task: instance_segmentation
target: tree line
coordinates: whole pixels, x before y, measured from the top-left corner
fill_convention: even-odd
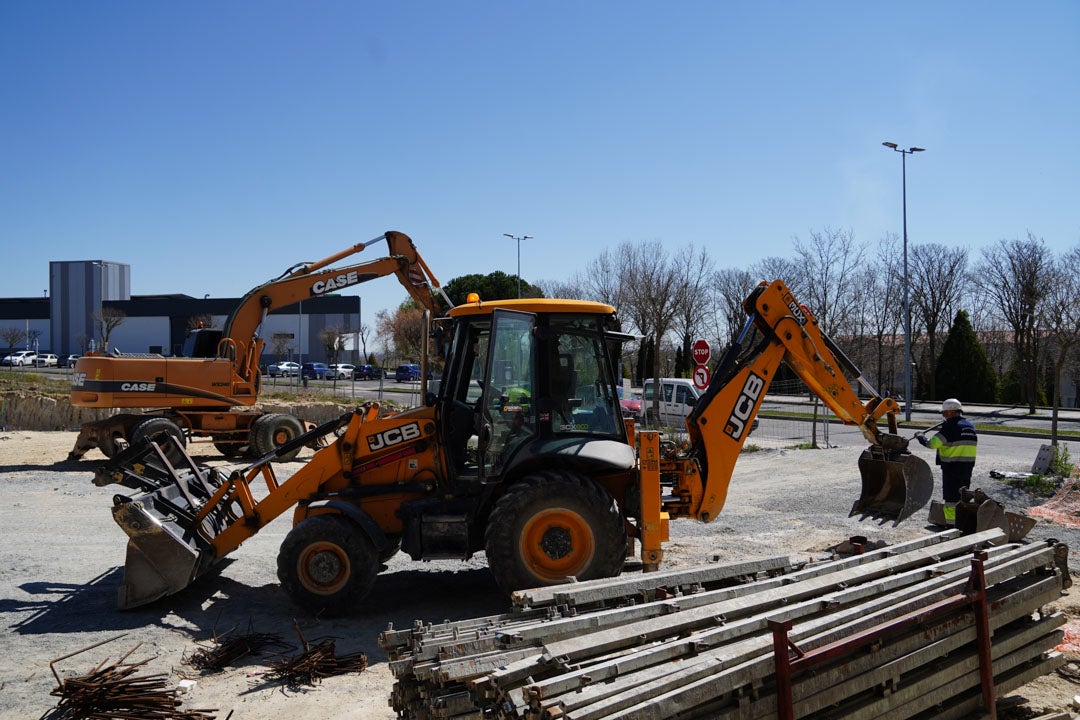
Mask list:
[[[626,352],[624,372],[638,384],[644,377],[688,375],[692,368],[691,343],[703,336],[718,350],[729,344],[747,320],[741,304],[759,282],[782,278],[878,390],[899,390],[904,376],[904,251],[898,236],[890,233],[874,243],[859,242],[851,231],[826,228],[793,239],[790,255],[767,257],[745,268],[722,267],[715,252],[692,243],[673,248],[659,241],[628,241],[605,249],[569,278],[523,283],[523,296],[589,299],[613,305],[626,330],[642,337],[639,347]],[[1063,381],[1080,384],[1080,313],[1076,300],[1080,295],[1080,245],[1058,255],[1030,231],[1025,237],[998,241],[979,250],[931,243],[908,245],[907,270],[913,367],[913,397],[926,401],[957,395],[969,402],[997,402],[1025,406],[1034,414],[1037,405],[1060,405]],[[376,330],[389,352],[416,351],[416,308],[406,303],[398,311],[381,313]],[[486,300],[516,297],[516,277],[502,273],[457,277],[445,287],[456,304],[470,291],[479,291]]]

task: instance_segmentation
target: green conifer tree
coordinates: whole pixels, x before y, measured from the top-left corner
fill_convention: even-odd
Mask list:
[[[960,309],[957,314],[947,336],[937,363],[936,382],[937,400],[955,396],[963,402],[997,402],[999,382],[996,373],[987,358],[986,352],[975,333],[966,312]]]

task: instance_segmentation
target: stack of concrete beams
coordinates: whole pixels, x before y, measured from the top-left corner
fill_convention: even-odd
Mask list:
[[[970,590],[973,552],[986,552],[982,565],[986,585],[994,684],[997,697],[1059,667],[1065,660],[1052,649],[1061,643],[1063,616],[1042,609],[1059,598],[1063,584],[1052,541],[1009,545],[1002,530],[964,536],[952,530],[850,557],[795,566],[786,558],[645,574],[524,591],[515,595],[515,611],[501,615],[387,631],[379,637],[396,679],[390,702],[402,719],[655,720],[662,718],[774,718],[779,716],[826,718],[960,718],[979,709],[982,699],[975,610],[969,604],[912,627],[900,624],[902,618]],[[871,643],[833,656],[826,664],[793,676],[791,709],[778,699],[771,621],[790,622],[791,657],[870,632],[883,633]]]

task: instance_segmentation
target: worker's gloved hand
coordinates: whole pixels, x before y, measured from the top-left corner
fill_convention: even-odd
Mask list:
[[[915,437],[922,446],[926,447],[930,444],[926,437],[922,434],[916,434]]]

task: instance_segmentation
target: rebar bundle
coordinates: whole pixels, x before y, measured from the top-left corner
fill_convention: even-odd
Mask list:
[[[137,646],[112,664],[101,663],[85,675],[61,679],[55,668],[55,663],[101,644],[92,646],[52,661],[51,667],[59,685],[49,694],[61,698],[53,712],[48,716],[52,720],[216,720],[215,709],[182,709],[178,689],[168,687],[168,677],[164,674],[141,675],[137,672],[148,663],[149,659],[136,662],[126,662]]]
[[[271,663],[266,679],[272,682],[279,682],[291,688],[318,684],[323,678],[355,672],[359,673],[366,669],[368,664],[366,656],[363,652],[341,655],[337,655],[334,641],[329,639],[321,641],[313,645],[309,644],[294,621],[294,627],[301,641],[302,653]]]

